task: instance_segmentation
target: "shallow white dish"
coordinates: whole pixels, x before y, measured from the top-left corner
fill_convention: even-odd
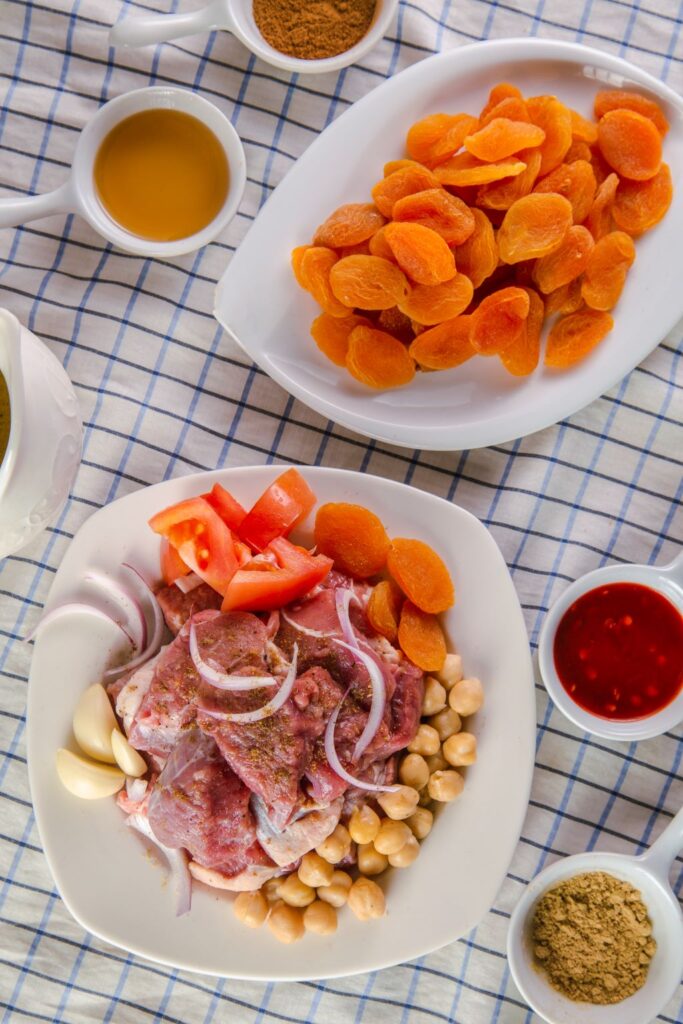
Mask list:
[[[273,980],[326,978],[377,969],[414,958],[460,937],[474,927],[493,902],[517,843],[528,800],[534,755],[535,703],[530,655],[520,606],[503,558],[488,531],[468,512],[410,486],[347,471],[319,468],[302,470],[321,502],[337,499],[366,504],[382,517],[391,535],[416,536],[435,546],[449,566],[456,588],[456,605],[445,617],[449,633],[462,654],[466,671],[483,679],[487,702],[472,724],[480,742],[478,763],[468,770],[464,795],[441,812],[416,864],[387,876],[388,915],[382,920],[362,925],[350,913],[341,913],[338,934],[326,939],[309,936],[289,947],[277,943],[267,930],[250,931],[233,918],[229,897],[196,886],[191,913],[175,919],[173,897],[165,882],[165,870],[149,858],[112,799],[90,802],[72,797],[59,783],[54,766],[56,749],[71,742],[71,714],[80,693],[98,678],[110,654],[115,631],[78,615],[46,628],[37,640],[31,667],[28,701],[28,749],[30,782],[40,837],[57,886],[69,910],[85,928],[113,944],[162,963],[214,975]],[[151,515],[171,503],[202,492],[218,480],[246,504],[255,499],[283,468],[271,466],[199,474],[145,488],[98,511],[78,532],[57,573],[47,606],[87,596],[80,581],[85,571],[95,568],[117,575],[124,560],[157,577],[159,541],[145,525]]]
[[[381,178],[384,161],[403,155],[406,130],[414,121],[432,112],[479,111],[492,85],[504,80],[516,83],[526,95],[553,93],[586,116],[592,116],[593,97],[599,88],[630,86],[659,98],[672,125],[663,149],[675,182],[683,178],[683,100],[661,82],[619,58],[576,44],[536,39],[512,39],[474,44],[426,59],[388,80],[345,112],[307,150],[273,194],[237,251],[217,288],[215,315],[228,332],[274,380],[321,414],[364,435],[411,448],[454,450],[497,444],[534,432],[573,413],[605,392],[647,356],[683,314],[683,293],[679,286],[678,256],[683,220],[683,190],[677,187],[671,208],[663,222],[637,242],[637,258],[615,312],[615,328],[606,341],[571,372],[556,373],[540,368],[526,381],[511,377],[497,359],[475,358],[455,370],[419,375],[405,388],[379,393],[363,386],[320,354],[309,334],[310,324],[319,311],[313,300],[294,281],[289,262],[291,248],[308,242],[317,226],[340,204],[368,200],[372,185]]]

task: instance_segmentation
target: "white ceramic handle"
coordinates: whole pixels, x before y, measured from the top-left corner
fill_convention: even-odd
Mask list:
[[[679,586],[683,587],[683,550],[672,562],[662,568],[662,570],[665,574],[670,576]]]
[[[4,198],[0,199],[0,228],[14,227],[30,221],[55,214],[74,211],[75,205],[72,194],[70,183],[67,183],[57,190],[40,195]]]
[[[110,32],[109,41],[111,46],[141,47],[172,40],[182,37],[211,31],[216,28],[231,29],[232,23],[227,0],[214,0],[210,4],[196,11],[170,15],[165,14],[126,18],[114,25]]]
[[[683,809],[682,807],[664,831],[652,846],[645,853],[640,856],[639,861],[647,863],[647,867],[655,873],[668,886],[668,877],[673,861],[683,848]]]

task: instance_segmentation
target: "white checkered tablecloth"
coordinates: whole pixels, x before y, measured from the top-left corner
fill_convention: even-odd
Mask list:
[[[387,971],[328,983],[268,984],[222,981],[159,967],[93,939],[74,922],[59,899],[41,851],[26,777],[25,708],[30,649],[19,640],[36,619],[69,541],[95,508],[144,485],[198,469],[269,462],[298,462],[359,469],[410,483],[467,507],[490,528],[511,569],[534,646],[544,613],[572,578],[610,561],[662,562],[673,558],[682,543],[681,326],[619,386],[567,421],[515,443],[455,454],[401,450],[361,439],[304,408],[268,379],[224,336],[211,314],[214,285],[264,200],[315,136],[344,109],[386,78],[433,52],[480,39],[532,35],[584,42],[626,58],[683,92],[683,4],[676,0],[425,0],[403,1],[387,38],[358,65],[333,76],[295,79],[258,61],[227,33],[202,36],[150,51],[108,50],[106,29],[123,10],[120,2],[0,0],[0,185],[5,195],[51,190],[64,182],[78,132],[104,100],[151,83],[180,83],[210,98],[229,115],[245,143],[249,181],[239,214],[219,240],[196,254],[168,262],[151,262],[115,252],[77,217],[56,217],[0,234],[0,298],[63,362],[76,388],[85,426],[84,458],[69,502],[55,527],[0,566],[0,1009],[6,1021],[210,1023],[410,1024],[529,1024],[534,1020],[509,977],[504,954],[507,919],[527,880],[556,856],[595,848],[635,853],[654,840],[683,801],[681,729],[629,747],[587,738],[551,708],[542,688],[537,689],[538,739],[533,791],[521,841],[494,907],[470,936],[434,954]],[[683,1022],[683,988],[657,1020]],[[124,7],[169,10],[167,0]],[[683,864],[673,870],[680,889]]]

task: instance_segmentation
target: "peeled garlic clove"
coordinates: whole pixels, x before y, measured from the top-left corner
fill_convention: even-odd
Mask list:
[[[98,683],[89,687],[82,695],[77,704],[73,718],[73,731],[79,747],[92,758],[112,764],[116,761],[112,747],[111,738],[112,730],[118,728],[110,701],[102,685]]]
[[[125,782],[125,775],[117,768],[88,760],[64,748],[57,750],[56,761],[57,773],[64,787],[75,796],[85,799],[99,799],[113,795],[121,789]]]
[[[125,774],[134,778],[138,778],[146,773],[148,766],[142,757],[118,728],[113,728],[111,735],[111,743],[115,760],[119,767]]]

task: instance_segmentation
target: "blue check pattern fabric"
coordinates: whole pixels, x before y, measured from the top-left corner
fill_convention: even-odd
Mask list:
[[[148,84],[180,84],[209,98],[228,114],[245,144],[249,181],[238,215],[219,239],[197,254],[157,263],[116,252],[78,218],[59,216],[0,233],[0,300],[60,358],[75,385],[85,426],[83,461],[69,501],[56,524],[15,557],[0,563],[0,1009],[2,1022],[242,1024],[537,1024],[511,980],[504,953],[508,918],[528,879],[558,856],[597,848],[636,854],[654,840],[683,802],[681,726],[659,738],[629,745],[591,739],[568,724],[537,685],[538,729],[534,783],[521,840],[493,908],[473,932],[445,949],[392,969],[333,982],[266,984],[220,980],[164,968],[127,954],[83,932],[60,901],[42,853],[27,780],[25,705],[30,649],[21,639],[36,622],[61,559],[79,526],[102,504],[147,484],[200,469],[271,462],[335,465],[403,480],[466,507],[490,528],[511,570],[534,648],[545,611],[576,576],[610,562],[666,562],[682,544],[682,325],[616,388],[566,421],[514,443],[458,453],[414,452],[364,440],[311,412],[272,382],[224,335],[211,314],[214,285],[264,201],[315,136],[340,113],[386,78],[432,53],[483,39],[529,35],[577,41],[623,56],[683,93],[683,5],[677,0],[402,0],[387,37],[360,64],[330,76],[297,79],[258,61],[227,33],[200,36],[154,49],[115,52],[107,47],[107,28],[124,11],[189,9],[194,0],[149,0],[145,3],[93,0],[0,0],[0,186],[3,196],[48,191],[65,181],[79,130],[104,101]],[[658,1017],[660,1024],[683,1022],[683,988]],[[677,861],[671,881],[681,892],[683,861]]]

